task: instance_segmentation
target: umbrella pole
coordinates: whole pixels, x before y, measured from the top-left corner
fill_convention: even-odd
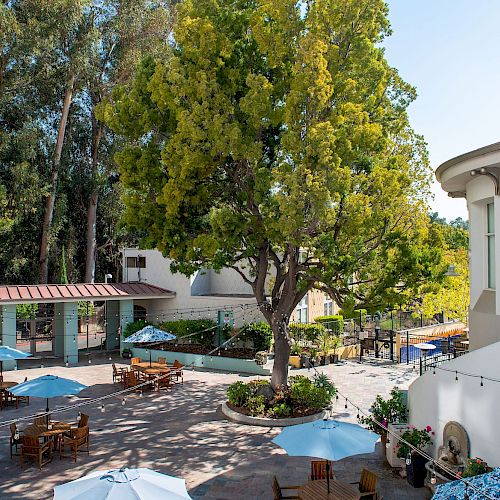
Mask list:
[[[48,415],[49,409],[49,400],[47,397],[46,402],[46,421],[47,427],[48,429],[49,419],[49,413]]]
[[[152,365],[152,356],[151,349],[149,349],[150,359],[150,368]]]
[[[327,485],[327,492],[329,495],[330,491],[330,462],[328,459],[326,462],[326,467]]]

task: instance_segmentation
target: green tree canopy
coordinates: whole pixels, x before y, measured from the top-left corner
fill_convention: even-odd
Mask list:
[[[424,141],[410,128],[405,110],[416,94],[387,63],[380,43],[389,32],[386,4],[381,0],[311,0],[307,2],[259,0],[210,0],[199,2],[186,0],[179,8],[174,27],[173,54],[143,61],[132,89],[116,88],[110,103],[101,107],[100,116],[129,142],[116,156],[126,193],[126,221],[143,234],[143,245],[158,248],[174,260],[173,268],[187,274],[202,266],[215,268],[232,267],[252,288],[259,305],[274,333],[276,353],[272,381],[275,386],[286,382],[289,347],[288,320],[296,305],[311,287],[322,289],[341,305],[384,305],[442,272],[440,249],[442,237],[429,226],[425,203],[430,173]],[[273,285],[267,294],[266,280]]]

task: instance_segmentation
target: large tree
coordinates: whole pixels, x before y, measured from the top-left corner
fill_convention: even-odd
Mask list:
[[[429,177],[425,144],[410,128],[405,110],[416,94],[386,62],[381,43],[389,31],[386,4],[380,0],[280,0],[208,0],[200,2],[186,0],[180,7],[174,28],[173,56],[144,60],[132,89],[115,88],[111,102],[101,108],[101,115],[115,131],[129,138],[129,143],[116,157],[126,192],[127,224],[142,232],[144,245],[158,248],[174,260],[173,269],[188,274],[201,267],[232,267],[252,288],[261,311],[274,332],[275,357],[271,384],[275,387],[286,382],[289,351],[288,321],[296,305],[311,288],[320,288],[345,308],[360,305],[380,307],[441,272],[438,242],[429,228],[425,207]]]

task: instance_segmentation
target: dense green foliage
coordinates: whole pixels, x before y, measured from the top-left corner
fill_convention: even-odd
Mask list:
[[[335,333],[339,333],[343,330],[344,324],[344,317],[341,315],[329,315],[325,316],[321,316],[314,318],[314,321],[323,325],[327,329]]]
[[[286,382],[290,343],[287,324],[296,305],[311,288],[321,289],[347,310],[398,303],[403,291],[415,290],[443,273],[439,240],[429,226],[425,203],[430,175],[424,141],[410,127],[405,110],[416,94],[387,63],[380,42],[390,33],[386,4],[381,0],[313,0],[308,2],[259,0],[200,2],[185,0],[179,8],[174,22],[173,51],[156,58],[145,59],[131,88],[116,87],[108,104],[101,107],[100,116],[128,141],[116,156],[125,190],[126,222],[143,235],[142,244],[159,249],[174,260],[173,268],[189,275],[196,269],[233,267],[251,287],[275,336],[274,387]],[[274,280],[268,291],[266,277],[271,266]]]
[[[462,475],[465,478],[487,473],[492,471],[492,468],[488,466],[487,462],[478,457],[468,459],[467,463]]]
[[[182,319],[178,320],[164,322],[159,325],[161,329],[173,334],[180,338],[188,336],[192,343],[200,344],[209,347],[213,345],[216,333],[217,323],[211,319]]]
[[[403,396],[400,390],[395,386],[391,391],[390,396],[386,401],[381,395],[377,395],[370,409],[371,417],[366,417],[362,416],[359,421],[375,433],[382,435],[386,435],[386,429],[389,423],[399,423],[406,422],[408,417],[406,405],[403,400]],[[379,424],[382,424],[382,428]]]
[[[325,327],[321,324],[312,324],[290,323],[289,326],[290,335],[291,339],[296,341],[303,340],[311,342],[317,342],[320,335],[324,334],[326,331]]]
[[[94,109],[116,83],[127,85],[134,76],[134,67],[146,51],[153,54],[158,47],[166,47],[170,22],[167,8],[170,2],[150,0],[11,0],[0,3],[0,242],[0,283],[35,283],[40,281],[58,282],[62,279],[73,283],[83,281],[94,271],[101,282],[106,272],[118,277],[120,260],[119,247],[136,242],[136,236],[126,232],[119,222],[122,212],[121,191],[112,157],[120,141],[105,124],[96,120]],[[53,200],[52,216],[47,226],[48,276],[41,279],[41,251],[44,220],[51,196]],[[67,122],[62,128],[60,156],[57,152],[57,138],[62,119],[65,98],[67,98]]]
[[[419,429],[413,428],[405,431],[401,436],[402,439],[420,450],[424,450],[428,445],[432,444],[431,434],[432,430],[430,426],[428,426],[424,429]],[[397,456],[401,458],[406,458],[413,451],[407,444],[400,440],[397,445]]]
[[[123,334],[123,338],[125,339],[132,335],[146,326],[151,325],[152,325],[152,323],[148,321],[142,319],[138,319],[138,320],[128,323],[124,329]]]
[[[258,351],[269,351],[272,344],[272,332],[270,327],[267,323],[262,322],[258,323],[252,323],[244,325],[238,332],[238,339],[244,341],[252,341],[254,349]]]
[[[289,386],[282,386],[275,390],[271,389],[269,381],[265,380],[256,380],[246,383],[239,381],[230,385],[227,391],[228,402],[232,405],[246,410],[252,416],[265,416],[273,418],[281,418],[316,413],[329,406],[336,392],[335,386],[325,374],[319,374],[312,380],[304,376],[289,377]]]

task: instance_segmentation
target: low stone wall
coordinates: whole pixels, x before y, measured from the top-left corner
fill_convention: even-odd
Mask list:
[[[270,375],[270,371],[258,364],[253,360],[224,357],[216,355],[212,356],[204,356],[196,354],[158,350],[151,350],[151,357],[152,361],[157,361],[158,357],[166,357],[169,364],[173,363],[175,359],[186,366],[194,365],[195,367],[240,373],[245,373],[265,376]],[[131,347],[132,356],[139,357],[145,361],[149,360],[150,351],[143,348]]]
[[[248,425],[271,427],[282,427],[295,425],[310,422],[324,418],[327,413],[326,410],[316,414],[303,417],[275,419],[249,416],[238,412],[230,408],[227,403],[223,403],[221,406],[222,413],[229,419],[235,422]]]

